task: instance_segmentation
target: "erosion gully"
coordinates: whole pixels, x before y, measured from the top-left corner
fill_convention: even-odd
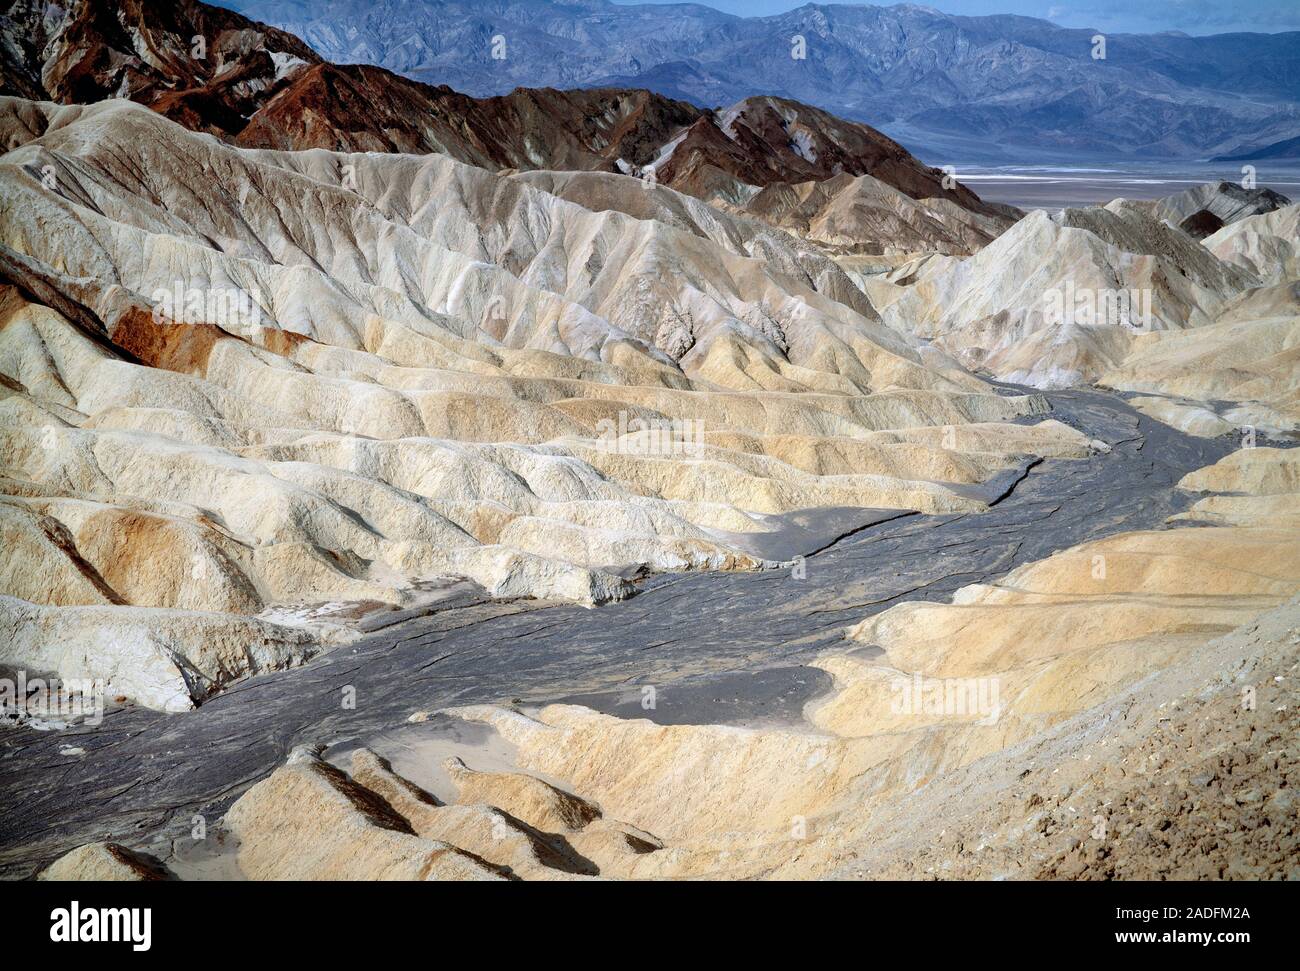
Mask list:
[[[23,878],[77,844],[109,838],[136,846],[183,826],[196,812],[215,820],[245,789],[274,770],[296,744],[356,742],[405,722],[412,712],[462,704],[576,702],[607,712],[669,723],[796,723],[803,703],[829,689],[829,676],[805,665],[818,652],[843,644],[847,628],[903,600],[943,601],[961,586],[995,579],[1015,567],[1081,542],[1128,530],[1160,527],[1192,501],[1173,487],[1186,472],[1214,462],[1237,446],[1233,439],[1199,440],[1141,416],[1116,395],[1094,390],[1047,392],[1055,418],[1113,446],[1110,452],[1079,460],[1048,460],[1031,467],[988,512],[944,515],[903,514],[812,545],[801,570],[656,576],[645,581],[636,597],[598,609],[470,599],[383,630],[298,668],[242,680],[189,713],[164,714],[133,707],[110,709],[99,726],[40,732],[24,728],[0,731],[0,877]],[[643,711],[639,699],[643,685],[655,686],[656,708]],[[355,708],[342,706],[344,687],[355,688]]]

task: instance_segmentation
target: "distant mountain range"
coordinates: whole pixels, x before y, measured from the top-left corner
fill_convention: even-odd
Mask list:
[[[1108,36],[1104,60],[1094,59],[1093,30],[1061,28],[1043,20],[1007,15],[962,18],[919,6],[808,5],[774,17],[737,17],[700,5],[617,5],[601,0],[228,0],[226,5],[297,35],[332,62],[377,64],[408,76],[480,96],[506,93],[515,87],[642,87],[708,108],[763,94],[795,99],[880,128],[935,162],[1126,156],[1175,159],[1245,155],[1300,135],[1300,33],[1188,36],[1176,33]]]
[[[879,253],[885,248],[967,254],[990,242],[1022,213],[985,202],[942,170],[927,166],[878,130],[787,99],[754,96],[715,111],[637,88],[516,89],[505,95],[473,98],[446,86],[425,84],[372,65],[332,65],[292,34],[251,21],[234,11],[188,0],[73,0],[60,9],[19,1],[0,17],[0,95],[72,105],[118,98],[138,102],[182,125],[245,148],[422,154],[437,153],[492,171],[506,170],[617,173],[682,192],[836,248]],[[195,56],[195,37],[203,38],[202,56]]]
[[[1237,153],[1217,157],[1212,161],[1249,161],[1271,159],[1300,159],[1300,135],[1274,143],[1251,148]]]

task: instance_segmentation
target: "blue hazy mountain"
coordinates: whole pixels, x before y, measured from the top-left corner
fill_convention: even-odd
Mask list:
[[[737,17],[702,5],[618,5],[599,0],[228,0],[227,6],[298,35],[331,61],[370,63],[479,96],[506,92],[516,87],[636,86],[711,107],[759,93],[800,100],[883,129],[931,156],[1024,160],[1125,156],[1181,159],[1239,155],[1300,136],[1300,33],[1189,36],[1178,33],[1106,36],[1103,60],[1092,30],[1062,28],[1044,20],[1008,15],[963,17],[916,6],[807,5],[773,17]]]

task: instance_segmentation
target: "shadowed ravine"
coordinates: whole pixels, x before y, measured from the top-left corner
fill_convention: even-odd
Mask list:
[[[272,771],[298,743],[344,744],[396,726],[416,711],[473,703],[575,701],[616,714],[679,723],[795,720],[804,702],[830,687],[827,674],[801,666],[815,653],[841,642],[846,628],[903,600],[946,600],[960,586],[992,579],[1062,548],[1126,530],[1158,527],[1191,502],[1173,488],[1184,473],[1212,463],[1234,448],[1233,440],[1197,440],[1141,416],[1115,396],[1093,391],[1048,392],[1056,418],[1114,446],[1111,452],[1076,461],[1047,460],[1031,468],[998,505],[983,514],[901,515],[848,533],[805,561],[802,580],[789,570],[661,576],[646,581],[639,596],[595,610],[524,602],[464,602],[392,627],[296,669],[243,680],[190,714],[166,715],[138,708],[111,710],[98,728],[42,733],[20,729],[0,735],[0,771],[6,780],[0,805],[0,874],[20,878],[77,844],[103,838],[143,845],[153,833],[188,826],[194,812],[213,820],[247,787]],[[656,710],[642,711],[638,693],[642,685],[656,686]],[[356,709],[343,709],[342,692],[355,687]],[[85,755],[60,755],[67,745],[85,750]]]

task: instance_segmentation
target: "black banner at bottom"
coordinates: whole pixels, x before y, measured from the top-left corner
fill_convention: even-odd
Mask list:
[[[570,957],[608,957],[610,946],[656,953],[669,944],[699,949],[701,955],[774,958],[771,948],[778,935],[789,939],[782,945],[823,950],[835,940],[867,955],[892,953],[901,943],[919,955],[1014,955],[1021,947],[1049,946],[1058,958],[1129,952],[1186,959],[1194,954],[1215,958],[1294,954],[1297,893],[1291,884],[1229,883],[732,883],[365,884],[283,883],[24,883],[2,884],[8,957],[33,953],[132,961],[192,959],[246,944],[262,959],[282,949],[296,959],[376,959],[376,947],[418,946],[432,935],[464,934],[463,944],[506,954],[560,948]]]

